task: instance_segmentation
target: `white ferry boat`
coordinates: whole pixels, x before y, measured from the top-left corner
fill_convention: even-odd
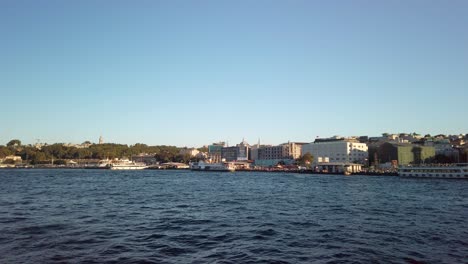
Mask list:
[[[146,166],[146,164],[138,162],[131,161],[127,159],[124,159],[120,160],[115,160],[110,163],[109,162],[108,168],[112,170],[140,170],[148,168],[148,166]]]
[[[468,179],[468,163],[460,163],[456,164],[449,164],[445,165],[441,164],[431,165],[407,166],[403,166],[399,168],[399,176],[404,177],[434,178],[447,178]]]
[[[190,165],[190,169],[196,171],[235,171],[235,169],[234,164],[228,162],[218,163],[206,163],[202,161],[198,162],[195,162]]]

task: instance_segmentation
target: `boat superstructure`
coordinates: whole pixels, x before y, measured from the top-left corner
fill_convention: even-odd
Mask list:
[[[404,177],[434,178],[449,178],[468,179],[468,163],[459,163],[455,164],[434,164],[428,165],[406,166],[401,166],[399,169],[399,176]]]

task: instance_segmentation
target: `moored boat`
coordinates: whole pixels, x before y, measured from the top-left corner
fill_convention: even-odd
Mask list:
[[[226,172],[231,171],[235,171],[235,169],[234,164],[228,162],[216,163],[206,163],[202,161],[198,162],[195,162],[190,165],[190,169],[196,171],[224,171]]]
[[[115,160],[110,163],[108,167],[109,169],[114,170],[140,170],[148,168],[145,163],[131,161],[127,159],[123,159],[121,160]]]
[[[399,176],[404,177],[434,178],[449,178],[464,179],[468,179],[468,163],[458,163],[456,164],[433,164],[429,165],[407,166],[401,166],[398,172]]]

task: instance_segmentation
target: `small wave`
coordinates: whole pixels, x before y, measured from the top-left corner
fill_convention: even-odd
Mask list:
[[[305,221],[301,222],[294,221],[294,222],[289,223],[294,226],[305,228],[314,227],[320,227],[321,225],[317,223],[309,221]]]
[[[221,242],[231,242],[233,239],[234,235],[231,233],[226,233],[224,234],[212,237],[211,239],[212,241]]]
[[[26,235],[38,235],[45,234],[48,232],[50,232],[64,230],[69,226],[65,224],[47,224],[45,225],[35,225],[23,227],[18,229],[18,233],[19,232]]]
[[[182,226],[189,225],[205,225],[210,224],[214,222],[213,220],[205,219],[174,219],[170,221],[171,224],[178,225],[184,225]]]
[[[264,230],[258,231],[258,234],[265,236],[273,236],[278,234],[275,230],[271,229],[268,229]]]
[[[25,221],[29,219],[30,218],[22,217],[3,217],[1,218],[0,219],[0,223],[2,224],[17,223]]]
[[[200,242],[198,241],[203,241],[208,239],[209,237],[205,235],[195,235],[181,234],[183,235],[174,236],[169,238],[169,240],[182,244],[194,244]]]
[[[166,235],[162,234],[152,234],[148,236],[143,239],[144,240],[155,240],[160,239],[166,237]]]
[[[175,247],[169,246],[165,246],[161,248],[160,247],[159,251],[162,255],[170,257],[180,256],[179,255],[192,253],[195,251],[185,248]]]

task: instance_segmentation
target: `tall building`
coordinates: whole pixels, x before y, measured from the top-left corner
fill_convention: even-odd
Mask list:
[[[275,146],[261,146],[258,144],[252,148],[251,153],[251,158],[257,166],[274,166],[279,163],[288,164],[293,164],[297,158],[301,156],[302,143],[290,142],[282,144]]]
[[[366,164],[368,157],[368,148],[366,143],[361,143],[355,139],[349,139],[334,137],[336,138],[318,139],[313,142],[314,143],[307,144],[302,147],[302,154],[309,153],[314,156],[314,163],[329,162],[352,163]]]
[[[233,161],[237,160],[237,148],[236,146],[233,146],[229,147],[223,147],[221,150],[221,155],[223,160],[228,161]]]
[[[250,159],[249,157],[250,155],[250,145],[243,139],[244,140],[240,143],[236,145],[237,149],[237,160],[240,161],[246,161]]]
[[[217,142],[219,143],[214,143],[208,146],[208,159],[212,160],[210,161],[216,163],[217,163],[222,161],[222,149],[226,146],[225,142]]]
[[[258,160],[270,160],[293,159],[298,159],[301,155],[302,145],[299,143],[288,142],[280,145],[274,146],[266,146],[258,147]]]
[[[247,161],[249,158],[249,153],[250,147],[247,142],[246,143],[244,139],[243,141],[235,146],[229,147],[224,147],[221,149],[221,153],[222,159],[226,160],[227,161]]]
[[[254,161],[258,159],[258,151],[260,147],[260,139],[259,139],[257,144],[252,146],[251,147],[249,153],[250,151],[249,155],[249,159]]]
[[[277,145],[279,146],[264,146],[259,148],[258,151],[258,159],[261,160],[288,159],[290,158],[288,154],[287,146],[281,145]]]

